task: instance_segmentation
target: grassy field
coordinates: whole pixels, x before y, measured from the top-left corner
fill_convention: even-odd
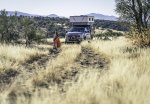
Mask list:
[[[11,67],[14,70],[18,70],[18,74],[10,79],[12,80],[7,83],[0,81],[1,92],[0,93],[0,104],[9,104],[11,101],[11,104],[76,104],[149,104],[150,102],[149,98],[150,94],[150,71],[149,67],[150,57],[150,48],[139,48],[132,45],[129,40],[123,37],[119,37],[118,39],[110,41],[98,40],[87,42],[89,41],[85,41],[78,45],[74,44],[68,45],[62,45],[60,53],[54,53],[48,54],[48,50],[52,48],[52,46],[46,45],[39,45],[33,48],[26,48],[22,46],[0,45],[0,79],[2,81],[4,76],[5,70],[9,70]]]
[[[25,48],[24,46],[20,46],[6,45],[0,45],[0,72],[3,71],[5,71],[12,68],[12,69],[14,68],[15,70],[17,66],[22,63],[33,58],[34,57],[38,57],[38,56],[46,54],[46,52],[38,50],[39,49],[33,48]]]

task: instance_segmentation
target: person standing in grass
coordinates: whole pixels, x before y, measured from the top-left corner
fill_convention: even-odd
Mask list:
[[[53,48],[57,50],[57,49],[61,47],[61,44],[58,32],[56,32],[53,39],[53,43],[54,47]]]

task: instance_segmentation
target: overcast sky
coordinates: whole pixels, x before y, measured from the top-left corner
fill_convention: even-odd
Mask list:
[[[69,17],[71,15],[80,15],[92,13],[99,13],[107,15],[112,15],[116,16],[116,14],[114,10],[115,8],[115,0],[0,0],[0,10],[5,9],[9,11],[15,11],[15,10],[28,13],[43,15],[56,14],[60,16],[64,16]]]

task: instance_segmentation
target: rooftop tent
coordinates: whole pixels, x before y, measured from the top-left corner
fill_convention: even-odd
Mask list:
[[[70,16],[70,23],[73,25],[93,25],[94,23],[94,16],[88,16],[84,15],[86,16]]]

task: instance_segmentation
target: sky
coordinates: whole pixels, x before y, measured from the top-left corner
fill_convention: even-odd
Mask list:
[[[117,16],[117,15],[114,10],[115,8],[115,0],[0,0],[0,10],[5,9],[8,11],[19,11],[32,14],[43,15],[56,14],[60,16],[63,16],[68,17],[74,15],[83,15],[91,13],[98,13],[106,15],[112,15]]]

